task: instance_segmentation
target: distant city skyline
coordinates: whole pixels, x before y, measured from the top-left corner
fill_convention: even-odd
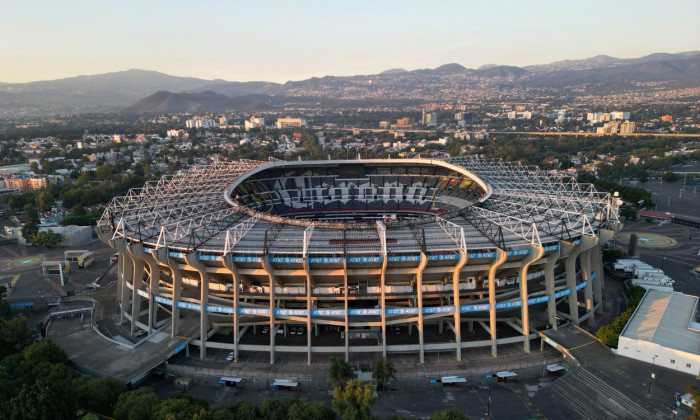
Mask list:
[[[601,2],[572,3],[547,1],[535,2],[502,1],[485,4],[473,2],[364,1],[342,2],[301,1],[291,2],[271,1],[266,3],[213,1],[194,4],[182,1],[147,1],[99,2],[80,0],[65,2],[7,2],[0,15],[0,37],[4,40],[0,52],[0,82],[17,83],[120,71],[135,68],[157,71],[173,75],[233,81],[263,81],[282,82],[313,77],[375,74],[393,68],[416,69],[437,67],[454,61],[472,69],[487,64],[526,66],[570,59],[584,59],[599,55],[632,58],[659,52],[673,53],[700,50],[700,2],[694,0]]]

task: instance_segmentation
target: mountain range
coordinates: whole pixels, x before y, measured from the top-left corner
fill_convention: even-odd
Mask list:
[[[374,75],[316,77],[282,84],[262,81],[240,82],[172,76],[160,72],[135,69],[96,75],[87,75],[55,80],[24,83],[0,83],[0,117],[91,112],[163,113],[180,112],[271,109],[289,102],[333,104],[351,103],[394,104],[411,101],[459,100],[459,92],[495,89],[517,89],[540,88],[567,89],[573,86],[585,86],[589,92],[607,93],[622,89],[633,89],[630,82],[663,82],[668,88],[681,87],[700,87],[700,51],[673,54],[661,53],[630,59],[623,59],[601,55],[582,60],[567,60],[539,65],[521,67],[491,64],[475,69],[469,69],[457,63],[449,63],[433,69],[406,70],[397,67]]]

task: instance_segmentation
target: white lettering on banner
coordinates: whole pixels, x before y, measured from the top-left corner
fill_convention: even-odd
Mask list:
[[[332,258],[309,258],[309,263],[320,263],[324,264],[331,263],[341,263],[343,262],[343,258],[339,258],[336,257]]]
[[[303,258],[293,257],[273,257],[275,258],[270,258],[270,262],[277,263],[301,263],[303,262]]]
[[[565,289],[555,293],[555,299],[569,295],[571,293],[571,289],[570,288],[566,288],[568,289]]]
[[[587,286],[588,282],[589,281],[585,281],[581,283],[576,286],[576,289],[579,290]]]
[[[301,309],[274,309],[273,312],[274,315],[285,316],[306,316],[307,314],[307,310]]]
[[[234,256],[232,259],[233,262],[251,263],[256,262],[260,262],[262,258],[258,257],[250,257],[238,256]]]
[[[393,256],[388,258],[389,263],[390,262],[413,262],[420,261],[420,256]]]
[[[201,305],[199,304],[192,303],[188,302],[184,302],[178,301],[177,303],[177,307],[185,309],[192,310],[200,311],[201,309]]]
[[[506,302],[498,302],[496,305],[496,309],[507,309],[511,308],[520,307],[522,306],[522,301],[508,301]]]
[[[547,302],[552,298],[548,295],[544,296],[538,297],[528,299],[528,305],[532,305],[542,303]]]
[[[127,287],[132,290],[133,290],[133,284],[129,282],[126,282]]]
[[[392,308],[386,310],[386,314],[389,315],[411,315],[418,314],[418,308]]]
[[[526,255],[530,254],[531,250],[527,249],[523,250],[516,250],[508,251],[508,256],[515,256]]]
[[[438,260],[436,261],[451,260],[455,260],[459,258],[458,255],[454,254],[444,254],[439,255],[430,255],[428,256],[428,260],[433,261]]]
[[[467,256],[471,259],[479,259],[494,258],[496,257],[496,253],[490,253],[486,252],[488,253],[472,253]]]
[[[197,254],[197,259],[201,261],[221,261],[222,257],[219,255]]]
[[[159,296],[154,296],[154,300],[159,303],[167,305],[172,306],[173,301],[170,299]]]
[[[485,311],[490,310],[491,306],[490,304],[481,304],[479,305],[464,305],[460,306],[460,312],[472,312]]]
[[[347,259],[348,264],[349,263],[376,263],[381,262],[383,261],[383,257],[351,257]]]
[[[431,307],[423,308],[423,313],[426,314],[450,313],[451,313],[455,311],[455,306],[453,305],[446,305],[448,306],[435,307]]]
[[[148,298],[149,298],[149,293],[143,290],[139,289],[137,290],[137,294],[143,297]]]
[[[269,309],[259,308],[239,308],[238,312],[239,314],[248,315],[269,315]]]
[[[169,251],[168,254],[169,257],[178,258],[184,258],[186,254],[182,253]]]
[[[316,310],[312,310],[311,315],[314,316],[326,316],[337,317],[344,316],[345,314],[345,310],[339,309],[332,309],[334,310],[326,309],[314,309]]]
[[[553,251],[559,249],[559,245],[557,244],[555,245],[553,245],[545,247],[544,250],[546,252]]]
[[[374,308],[372,309],[349,309],[348,311],[348,315],[351,316],[360,316],[381,315],[381,309]]]

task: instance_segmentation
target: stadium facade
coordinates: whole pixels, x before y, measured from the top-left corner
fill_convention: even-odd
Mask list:
[[[276,352],[307,352],[309,364],[314,353],[349,354],[353,352],[413,352],[422,363],[426,351],[453,351],[460,361],[463,348],[489,346],[496,357],[499,344],[521,342],[527,353],[538,326],[555,325],[560,316],[575,322],[594,321],[596,307],[602,303],[603,272],[600,247],[620,229],[617,198],[558,174],[503,161],[472,158],[453,158],[445,160],[421,159],[269,162],[241,161],[190,170],[145,185],[113,199],[97,225],[98,236],[118,252],[118,299],[121,316],[130,321],[133,334],[139,327],[151,334],[156,328],[169,329],[171,336],[190,335],[204,357],[208,348],[232,349],[237,359],[241,351],[266,351],[274,363]],[[302,334],[289,338],[292,327]],[[398,340],[395,332],[409,332]],[[221,340],[222,330],[231,335]]]

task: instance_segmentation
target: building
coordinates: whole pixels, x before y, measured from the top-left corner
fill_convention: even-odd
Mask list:
[[[700,323],[696,322],[695,313],[698,303],[698,297],[671,291],[648,290],[621,334],[618,343],[618,354],[627,357],[686,373],[695,376],[700,375]]]
[[[631,134],[635,132],[636,124],[635,122],[625,121],[620,124],[619,133],[620,135]]]
[[[162,179],[158,189],[141,189],[113,199],[96,227],[99,237],[119,252],[118,279],[119,312],[135,327],[153,333],[155,326],[170,321],[170,335],[188,334],[203,358],[210,347],[230,349],[237,356],[243,351],[267,351],[273,363],[277,352],[306,352],[310,364],[313,353],[335,353],[349,357],[350,352],[411,353],[422,363],[426,351],[452,352],[459,361],[463,347],[486,347],[497,357],[499,344],[519,342],[528,353],[531,340],[539,340],[533,329],[556,324],[555,316],[567,317],[573,322],[594,321],[602,300],[602,264],[600,248],[621,226],[617,217],[618,202],[606,192],[596,192],[537,168],[495,160],[462,157],[443,160],[421,159],[259,162],[242,161],[201,168]],[[243,331],[268,329],[264,345]],[[219,328],[235,331],[228,340],[213,336]],[[301,331],[306,337],[288,337],[291,330]],[[555,268],[565,273],[562,280],[555,279]]]
[[[265,126],[265,119],[260,117],[251,117],[250,119],[245,121],[244,124],[245,130],[248,131],[251,129],[261,128]]]
[[[661,121],[664,122],[671,122],[673,121],[673,117],[670,115],[665,115],[661,117]]]
[[[531,119],[532,115],[533,114],[529,111],[511,111],[507,113],[508,120],[509,119]]]
[[[397,120],[396,124],[392,124],[390,128],[413,128],[414,124],[414,119],[411,117],[403,117],[405,118],[397,119]]]
[[[301,118],[279,118],[276,122],[276,126],[278,129],[294,127],[307,127],[307,123],[305,119]]]
[[[423,109],[421,124],[425,126],[436,126],[438,121],[437,113],[435,112],[430,112],[426,113]]]
[[[389,129],[391,125],[389,121],[380,121],[379,124],[379,128],[382,129]]]
[[[630,113],[628,112],[615,111],[608,113],[587,113],[587,120],[592,124],[610,121],[621,120],[630,120]]]

